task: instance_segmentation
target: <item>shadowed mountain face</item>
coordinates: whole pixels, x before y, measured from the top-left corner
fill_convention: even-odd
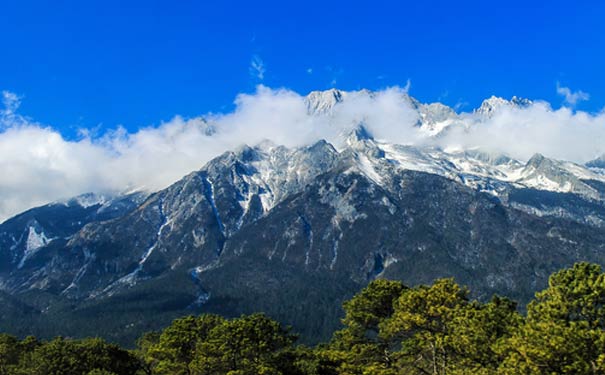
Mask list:
[[[43,335],[99,335],[128,344],[141,332],[161,327],[179,314],[214,312],[229,316],[260,311],[291,325],[310,341],[325,339],[339,325],[341,303],[373,279],[382,277],[401,280],[408,284],[428,283],[439,277],[453,277],[485,300],[495,292],[525,301],[545,285],[550,273],[582,259],[605,264],[604,199],[605,185],[601,176],[584,167],[536,156],[526,164],[477,151],[451,154],[432,148],[416,148],[376,142],[362,126],[354,131],[339,150],[324,141],[294,150],[266,143],[224,154],[164,190],[148,195],[129,195],[86,204],[76,201],[33,209],[0,225],[0,298],[7,301],[0,309],[0,330]],[[22,316],[27,316],[27,325],[14,323]]]

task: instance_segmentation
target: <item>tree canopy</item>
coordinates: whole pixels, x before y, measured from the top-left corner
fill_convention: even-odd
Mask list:
[[[375,280],[343,305],[342,329],[334,333],[331,342],[311,347],[297,345],[295,335],[287,328],[263,314],[255,314],[228,319],[213,315],[188,316],[175,320],[161,332],[150,332],[141,337],[135,350],[127,350],[97,338],[75,340],[59,337],[49,341],[42,341],[32,337],[21,339],[7,335],[0,335],[0,375],[152,375],[156,374],[195,375],[408,375],[485,374],[605,374],[605,275],[600,265],[579,263],[551,275],[547,288],[539,292],[528,306],[526,315],[519,314],[515,301],[497,295],[485,303],[470,299],[468,290],[451,279],[438,279],[433,284],[408,287],[397,281]]]

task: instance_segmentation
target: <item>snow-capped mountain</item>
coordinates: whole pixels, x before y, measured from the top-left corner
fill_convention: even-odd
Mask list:
[[[595,164],[585,166],[536,155],[526,162],[479,149],[451,151],[433,145],[411,146],[377,140],[361,121],[336,146],[324,141],[293,148],[266,142],[226,152],[167,188],[149,195],[139,194],[114,197],[87,195],[27,211],[0,225],[0,290],[19,299],[43,317],[48,314],[75,321],[86,313],[133,336],[178,315],[195,310],[230,315],[262,310],[317,339],[338,325],[340,302],[376,277],[398,278],[409,284],[428,282],[437,277],[453,276],[485,298],[496,292],[524,300],[545,284],[548,274],[579,259],[605,263],[605,177]],[[434,136],[463,120],[452,109],[441,104],[422,104],[405,94],[400,99],[418,111],[419,126]],[[329,91],[311,93],[306,99],[308,111],[319,116],[329,115],[353,95],[372,95],[366,91],[353,92]],[[529,105],[523,100],[502,101],[491,98],[476,112],[481,116],[493,115],[499,106]],[[72,332],[77,335],[94,333],[94,325]],[[110,314],[118,306],[119,314]]]
[[[483,101],[480,107],[473,112],[477,114],[484,117],[492,117],[496,113],[503,108],[524,108],[529,106],[533,103],[531,100],[514,96],[509,100],[494,96],[493,96]]]
[[[459,115],[453,108],[441,103],[422,103],[404,92],[399,92],[399,100],[417,113],[418,121],[416,125],[428,136],[437,136],[452,126],[468,127],[490,118],[503,109],[525,109],[534,103],[530,100],[514,96],[509,100],[494,96],[484,100],[479,108],[475,109],[472,113]],[[339,104],[364,98],[375,98],[376,93],[368,90],[350,91],[342,91],[335,89],[323,91],[312,91],[304,100],[309,113],[317,115],[329,115],[339,108]]]
[[[0,225],[0,272],[13,269],[15,267],[20,268],[38,251],[56,240],[69,238],[88,223],[95,221],[104,221],[120,216],[133,209],[144,200],[147,194],[141,192],[124,195],[112,196],[105,194],[89,193],[29,210],[6,221]]]

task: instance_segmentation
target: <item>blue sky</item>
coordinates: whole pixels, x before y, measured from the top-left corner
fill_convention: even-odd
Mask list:
[[[0,105],[0,221],[29,207],[92,191],[113,193],[133,189],[157,190],[172,183],[224,151],[269,139],[292,148],[322,139],[334,142],[361,118],[377,138],[413,145],[431,141],[415,126],[418,114],[401,103],[399,90],[388,87],[411,85],[410,94],[424,102],[441,101],[462,111],[470,111],[492,94],[508,98],[514,95],[551,102],[554,111],[540,102],[519,112],[505,111],[490,119],[482,119],[461,136],[455,130],[438,139],[441,147],[479,147],[527,161],[536,151],[550,157],[582,163],[605,154],[605,25],[605,2],[595,1],[380,1],[363,2],[337,1],[272,2],[113,0],[62,1],[0,0],[0,98],[9,105]],[[333,87],[348,90],[367,88],[379,92],[372,100],[361,99],[344,104],[334,116],[310,116],[300,95]],[[216,133],[208,137],[201,116],[211,121]]]
[[[232,109],[235,96],[242,92],[252,92],[259,83],[272,87],[286,87],[303,94],[312,90],[336,87],[348,90],[361,88],[378,89],[411,81],[411,94],[422,101],[439,101],[468,110],[479,105],[482,99],[493,94],[505,97],[515,95],[548,100],[556,107],[564,100],[556,91],[557,83],[590,94],[590,100],[578,103],[578,109],[598,111],[605,106],[605,22],[605,4],[599,1],[395,1],[347,2],[331,1],[278,2],[188,1],[2,1],[0,31],[3,35],[0,62],[0,90],[8,90],[24,97],[20,112],[42,123],[51,125],[67,137],[75,136],[77,128],[111,129],[122,123],[130,131],[167,120],[178,114],[191,117],[209,112],[225,112]],[[263,69],[262,77],[250,66],[253,62]]]

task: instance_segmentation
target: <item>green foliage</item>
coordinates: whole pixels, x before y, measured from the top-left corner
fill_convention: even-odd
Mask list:
[[[26,357],[27,361],[22,364],[29,374],[52,375],[87,374],[94,370],[118,374],[134,374],[140,369],[140,363],[133,355],[115,345],[107,343],[100,339],[87,339],[79,341],[67,340],[63,338],[57,338],[49,342],[39,346]]]
[[[20,340],[12,336],[0,335],[0,375],[48,374],[53,375],[152,375],[157,374],[218,375],[444,375],[479,374],[484,375],[605,374],[605,275],[599,265],[581,263],[550,276],[548,288],[538,293],[527,309],[527,318],[518,314],[516,302],[496,295],[487,303],[469,300],[469,291],[449,279],[436,280],[432,285],[409,288],[397,281],[377,280],[372,282],[344,305],[343,328],[335,333],[330,343],[313,347],[295,346],[296,337],[277,322],[259,313],[228,320],[215,315],[190,316],[174,320],[172,324],[160,332],[151,332],[139,338],[137,350],[129,352],[99,339],[73,340],[58,338],[48,342],[40,342],[32,337]]]
[[[8,375],[12,373],[16,372],[16,368],[20,361],[21,353],[21,349],[19,340],[15,337],[10,335],[0,334],[0,375]]]
[[[337,365],[338,373],[343,374],[460,374],[464,373],[483,374],[495,373],[503,358],[501,347],[522,320],[516,311],[516,304],[508,299],[496,297],[486,304],[468,300],[468,291],[460,287],[451,279],[440,279],[431,286],[420,286],[410,289],[396,282],[379,280],[372,283],[345,305],[346,316],[343,322],[346,328],[336,333],[330,347],[322,351],[321,355],[330,357]]]
[[[294,341],[294,337],[281,327],[279,323],[275,322],[261,314],[255,314],[227,321],[213,329],[206,340],[198,342],[195,359],[191,364],[192,373],[201,375],[220,374],[240,374],[244,375],[265,374],[281,374],[280,365],[277,354],[282,350],[289,347]]]
[[[214,315],[203,315],[199,317],[190,316],[176,320],[160,334],[156,344],[150,344],[148,348],[143,348],[146,352],[145,360],[149,363],[155,374],[169,374],[173,375],[190,374],[189,365],[193,359],[198,342],[207,340],[211,330],[225,322],[224,318]],[[152,338],[147,336],[147,340],[138,343],[147,345],[146,341]]]
[[[99,375],[133,375],[138,374],[142,364],[135,356],[113,344],[109,344],[100,339],[70,340],[59,337],[49,342],[38,342],[34,337],[28,337],[20,341],[13,337],[0,334],[0,374],[7,375]]]
[[[454,318],[451,323],[451,334],[449,342],[455,357],[451,367],[461,374],[467,371],[478,374],[483,373],[496,373],[500,364],[504,359],[503,348],[507,345],[507,341],[522,322],[522,318],[517,312],[517,303],[506,298],[495,296],[487,304],[481,304],[476,301],[466,305]]]
[[[335,333],[331,346],[332,352],[328,353],[332,359],[341,362],[341,369],[353,373],[361,373],[363,368],[370,366],[388,366],[390,358],[386,353],[389,346],[389,340],[384,340],[379,334],[379,324],[393,314],[394,309],[393,304],[407,288],[401,282],[378,279],[372,282],[343,306],[345,311],[345,317],[343,321],[345,328]]]
[[[549,278],[549,288],[536,294],[536,299],[529,304],[526,322],[511,339],[509,345],[509,354],[501,367],[503,372],[510,374],[605,374],[605,276],[600,266],[586,263],[578,263],[571,268],[557,272]]]
[[[464,311],[468,303],[467,297],[468,292],[461,288],[450,279],[437,280],[430,288],[423,286],[409,290],[396,300],[394,314],[381,325],[381,336],[393,340],[399,340],[401,348],[395,354],[397,367],[423,372],[444,373],[450,364],[451,358],[454,354],[454,350],[451,344],[453,329],[452,325],[456,317]]]

